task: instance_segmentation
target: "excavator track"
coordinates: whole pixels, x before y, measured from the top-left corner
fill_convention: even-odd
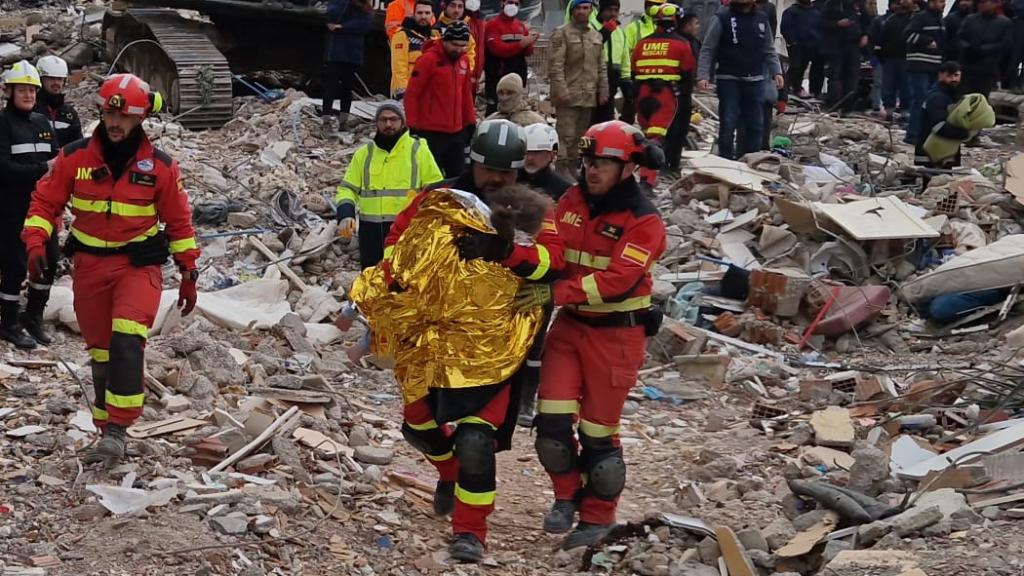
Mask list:
[[[205,33],[203,23],[181,17],[175,10],[165,9],[133,8],[118,16],[108,15],[105,32],[109,46],[115,47],[114,55],[123,50],[118,66],[141,77],[164,96],[168,109],[184,127],[191,129],[220,128],[233,117],[232,78],[227,59],[214,45]],[[131,43],[143,39],[152,41]]]

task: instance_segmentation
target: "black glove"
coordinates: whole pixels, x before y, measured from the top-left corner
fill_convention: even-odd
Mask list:
[[[500,262],[509,256],[512,250],[512,244],[497,235],[471,230],[457,240],[457,244],[460,257],[465,260],[480,258],[490,262]]]

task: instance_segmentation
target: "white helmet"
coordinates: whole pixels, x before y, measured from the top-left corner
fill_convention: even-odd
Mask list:
[[[525,129],[527,141],[527,151],[552,151],[557,150],[558,144],[558,138],[556,130],[548,124],[542,123],[536,123],[528,126]]]
[[[43,77],[64,78],[68,78],[68,66],[65,60],[55,55],[48,55],[40,58],[37,62],[38,73]]]
[[[15,85],[17,84],[34,86],[38,88],[41,87],[41,82],[40,77],[35,67],[25,60],[18,61],[9,69],[5,71],[0,79],[6,85]]]

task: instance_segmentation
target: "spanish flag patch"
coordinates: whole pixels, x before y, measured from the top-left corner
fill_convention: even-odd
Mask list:
[[[642,247],[628,242],[623,249],[622,253],[622,257],[627,260],[631,261],[641,266],[645,266],[650,258],[650,252]]]

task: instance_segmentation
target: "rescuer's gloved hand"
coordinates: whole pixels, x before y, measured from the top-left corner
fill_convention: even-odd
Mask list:
[[[498,235],[471,230],[457,240],[457,244],[460,257],[465,260],[480,258],[492,262],[499,262],[508,257],[512,250],[512,244]]]
[[[513,302],[513,306],[518,309],[522,309],[540,306],[542,307],[552,302],[553,298],[552,286],[550,284],[528,283],[522,286],[518,291]]]
[[[197,287],[196,283],[198,275],[196,270],[184,271],[179,289],[177,305],[181,310],[182,316],[186,316],[192,312],[197,302]]]
[[[46,253],[46,249],[44,245],[40,245],[29,248],[27,252],[27,260],[29,276],[30,281],[37,283],[44,283],[44,276],[48,268],[48,263]]]
[[[357,230],[357,222],[355,218],[347,217],[339,220],[338,235],[344,239],[351,239]]]

